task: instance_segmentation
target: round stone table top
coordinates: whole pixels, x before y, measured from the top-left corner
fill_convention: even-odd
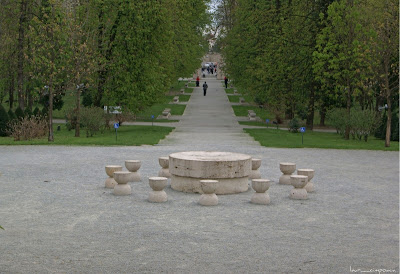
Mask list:
[[[227,152],[205,151],[188,151],[186,152],[173,153],[169,155],[170,162],[169,163],[169,169],[171,174],[185,177],[209,179],[226,178],[240,178],[248,176],[250,175],[252,163],[250,155]]]

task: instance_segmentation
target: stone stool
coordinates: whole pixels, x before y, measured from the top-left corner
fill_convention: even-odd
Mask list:
[[[249,176],[249,179],[259,179],[261,178],[261,174],[259,170],[259,169],[261,165],[261,159],[252,158],[252,169]]]
[[[200,204],[204,206],[214,206],[218,204],[218,198],[216,194],[215,193],[217,186],[218,181],[216,180],[200,180],[200,182],[201,188],[204,194],[202,194],[199,200],[199,204]]]
[[[113,175],[115,171],[122,171],[122,166],[116,165],[107,165],[105,168],[105,170],[109,178],[106,179],[105,183],[105,187],[108,188],[113,189],[117,184],[118,183],[114,180]]]
[[[280,178],[279,181],[280,184],[284,184],[289,185],[291,184],[290,177],[292,174],[296,169],[296,164],[294,163],[283,162],[281,163],[280,164],[280,169],[283,174]]]
[[[164,189],[167,185],[167,182],[168,178],[164,177],[150,177],[149,179],[149,183],[150,187],[154,190],[150,192],[148,200],[151,202],[159,203],[168,201],[167,200],[167,195]]]
[[[159,157],[159,163],[162,168],[159,172],[158,175],[160,177],[165,177],[170,178],[171,176],[170,172],[169,171],[169,157]]]
[[[298,169],[297,172],[298,175],[301,175],[308,176],[308,182],[305,187],[305,188],[308,193],[310,192],[315,192],[314,185],[311,181],[312,178],[314,177],[315,173],[313,169]]]
[[[129,184],[128,185],[129,180],[130,182],[131,172],[127,171],[118,171],[114,172],[114,178],[117,183],[118,183],[114,188],[114,192],[113,190],[114,195],[122,196],[123,195],[130,195],[131,193],[131,188]]]
[[[125,163],[126,168],[128,169],[131,174],[130,175],[129,182],[139,182],[141,181],[141,177],[139,172],[137,171],[140,169],[141,165],[141,161],[137,160],[126,160]]]
[[[269,189],[270,185],[270,180],[264,179],[253,179],[252,182],[252,188],[256,191],[253,195],[251,199],[251,202],[255,204],[261,204],[265,205],[270,203],[270,199],[269,195],[266,191]]]
[[[294,187],[295,188],[291,190],[290,194],[290,198],[295,199],[308,199],[308,195],[306,189],[304,188],[306,185],[308,181],[308,177],[303,175],[291,175],[290,178],[291,183]]]

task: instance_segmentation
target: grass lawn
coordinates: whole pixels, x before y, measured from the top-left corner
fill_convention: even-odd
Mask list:
[[[262,119],[261,120],[265,121],[265,119],[270,119],[271,122],[271,124],[275,117],[274,114],[270,113],[267,109],[262,109],[257,106],[248,106],[239,105],[235,106],[232,106],[233,109],[236,116],[247,116],[248,114],[248,110],[253,110],[256,114],[258,116]]]
[[[225,92],[228,94],[234,94],[234,89],[232,88],[225,88]]]
[[[178,96],[179,96],[179,102],[188,102],[191,96],[192,95],[175,95]],[[173,99],[175,96],[167,95],[169,96],[166,96],[168,102],[173,102]]]
[[[114,129],[104,131],[104,133],[98,133],[92,137],[87,138],[85,129],[81,128],[81,137],[74,137],[74,130],[68,131],[63,123],[60,125],[61,131],[56,131],[58,124],[54,124],[54,142],[48,142],[47,137],[41,139],[37,139],[29,141],[15,141],[10,137],[0,137],[0,145],[62,145],[85,146],[114,146],[112,145],[125,146],[152,145],[156,144],[173,130],[173,127],[147,126],[134,126],[122,125],[118,130],[117,141]]]
[[[187,89],[185,86],[184,92],[187,93],[192,93],[193,92],[193,88],[188,87]]]
[[[291,133],[286,130],[266,129],[249,129],[245,128],[244,131],[248,133],[263,146],[267,147],[288,148],[315,148],[338,149],[353,149],[374,150],[395,151],[399,151],[399,142],[391,142],[391,146],[388,148],[384,147],[384,140],[380,140],[373,137],[368,138],[368,142],[356,140],[344,140],[339,134],[333,133],[326,133],[309,131],[304,133],[302,145],[302,137],[301,133]]]
[[[231,96],[228,96],[229,102],[232,103],[239,103],[239,100],[240,96],[233,95],[229,95]]]
[[[142,112],[137,114],[137,121],[150,121],[151,123],[151,117],[153,114],[155,118],[162,114],[162,111],[167,108],[171,108],[171,115],[182,115],[186,107],[186,105],[174,104],[162,103],[164,104],[158,104],[154,105]],[[160,120],[153,120],[158,122]]]
[[[234,95],[229,95],[228,98],[231,103],[239,103],[241,97],[242,98],[244,99],[246,103],[251,101],[252,100],[250,96]],[[254,107],[258,108],[258,106],[253,106],[253,111],[254,109]]]

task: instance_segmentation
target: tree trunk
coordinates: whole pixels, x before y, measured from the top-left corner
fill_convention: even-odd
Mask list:
[[[14,104],[14,98],[15,80],[14,75],[12,70],[10,67],[9,72],[9,108],[12,109]]]
[[[318,125],[322,126],[325,126],[326,110],[326,106],[323,102],[322,105],[320,107],[320,112],[319,110],[320,116],[320,124]]]
[[[313,130],[314,117],[314,113],[315,97],[314,85],[311,85],[310,93],[310,97],[308,105],[308,113],[306,123],[306,125],[309,130]]]
[[[346,106],[347,114],[347,119],[350,119],[350,117],[351,101],[352,87],[350,86],[348,86],[347,90],[347,102]],[[345,130],[345,134],[344,138],[347,140],[349,139],[350,133],[350,127],[347,123]]]
[[[22,0],[20,6],[20,13],[18,31],[19,32],[17,48],[17,81],[18,101],[19,105],[23,110],[25,106],[24,103],[25,103],[23,90],[24,78],[24,51],[25,29],[26,7],[26,1]]]
[[[385,83],[386,94],[387,106],[387,123],[386,128],[385,143],[385,147],[390,147],[391,129],[392,112],[391,107],[391,93],[389,83],[389,66],[388,62],[384,62],[385,78],[384,77]]]
[[[98,35],[97,40],[97,48],[98,54],[103,58],[99,58],[98,65],[98,80],[97,93],[94,99],[94,106],[100,107],[101,102],[103,93],[104,92],[105,78],[105,70],[104,66],[105,66],[104,62],[103,57],[104,59],[104,48],[103,44],[104,28],[105,28],[103,22],[104,18],[104,14],[102,4],[99,4],[99,10],[98,17],[99,23],[97,35]]]
[[[77,117],[76,122],[75,133],[75,137],[80,137],[80,86],[77,86],[76,103],[76,115]]]
[[[49,97],[49,105],[48,116],[49,122],[48,120],[49,128],[49,132],[48,141],[50,142],[54,142],[53,125],[52,117],[53,107],[53,93],[52,80],[50,77],[49,89],[48,87]]]

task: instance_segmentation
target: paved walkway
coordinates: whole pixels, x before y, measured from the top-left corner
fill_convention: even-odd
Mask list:
[[[243,132],[242,127],[238,124],[237,119],[233,112],[233,110],[220,80],[217,80],[213,77],[200,81],[200,87],[194,89],[185,111],[179,122],[174,125],[176,129],[158,144],[163,145],[173,145],[198,144],[208,145],[215,144],[220,145],[229,144],[233,146],[248,145],[258,145],[260,144],[247,134]],[[207,95],[204,97],[202,86],[205,81],[208,85]]]

